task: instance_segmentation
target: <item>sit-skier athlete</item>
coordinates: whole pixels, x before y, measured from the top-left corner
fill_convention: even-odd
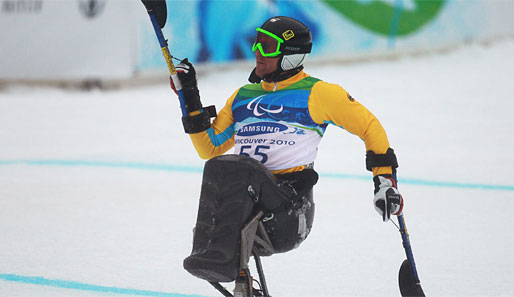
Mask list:
[[[241,233],[243,226],[259,211],[265,212],[262,221],[275,253],[287,252],[299,246],[310,233],[314,216],[313,187],[319,178],[313,166],[318,146],[328,125],[332,124],[360,137],[366,144],[366,168],[373,172],[374,190],[374,205],[384,222],[402,211],[403,199],[396,188],[396,157],[389,144],[385,131],[376,117],[341,87],[310,76],[303,71],[303,63],[312,46],[311,32],[303,23],[290,17],[278,16],[270,19],[257,29],[256,39],[252,49],[255,53],[256,65],[249,78],[251,83],[243,86],[233,93],[217,115],[213,106],[204,108],[200,101],[195,70],[192,64],[185,59],[177,66],[178,76],[181,83],[188,116],[182,118],[185,131],[190,137],[200,157],[208,160],[205,165],[198,212],[191,255],[184,260],[184,268],[195,276],[213,282],[232,282],[239,276]],[[234,154],[223,154],[233,147]]]

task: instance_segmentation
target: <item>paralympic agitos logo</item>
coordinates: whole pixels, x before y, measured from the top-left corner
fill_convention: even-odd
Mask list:
[[[250,101],[247,105],[247,109],[249,110],[253,110],[253,114],[258,117],[263,115],[266,113],[272,113],[274,114],[279,113],[283,111],[283,107],[281,104],[279,108],[275,109],[264,108],[264,107],[260,105],[261,100],[262,100],[265,95],[262,95],[257,97]]]

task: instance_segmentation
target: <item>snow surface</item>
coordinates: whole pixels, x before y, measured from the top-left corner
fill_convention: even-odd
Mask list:
[[[0,93],[0,297],[197,296],[220,296],[209,284],[190,275],[182,267],[182,261],[190,252],[203,166],[181,126],[178,104],[167,85],[88,92],[35,87],[8,87]],[[399,158],[399,187],[406,200],[405,216],[423,288],[428,296],[514,296],[514,214],[513,146],[514,41],[510,39],[488,45],[470,45],[448,53],[386,61],[324,66],[306,64],[309,74],[341,85],[380,119]],[[320,146],[316,167],[322,177],[315,189],[316,215],[312,234],[297,250],[262,259],[272,296],[400,296],[397,281],[398,268],[405,257],[400,236],[393,224],[381,222],[372,205],[372,183],[370,174],[364,169],[364,146],[361,139],[331,125]],[[249,68],[199,76],[200,91],[205,104],[215,104],[220,109],[230,94],[247,80]]]

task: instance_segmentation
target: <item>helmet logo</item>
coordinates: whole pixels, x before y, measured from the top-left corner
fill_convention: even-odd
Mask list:
[[[292,30],[289,30],[285,31],[282,35],[286,41],[287,40],[288,40],[294,37],[295,36],[293,31]]]

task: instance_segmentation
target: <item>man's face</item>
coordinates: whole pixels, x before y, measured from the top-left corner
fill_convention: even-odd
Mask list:
[[[278,68],[279,57],[263,57],[259,51],[255,51],[256,59],[256,74],[261,78],[277,70]]]
[[[262,55],[260,50],[255,50],[256,60],[256,74],[262,78],[268,74],[272,73],[278,69],[278,64],[280,57],[265,57]],[[270,52],[274,52],[277,50],[278,46],[277,40],[271,37],[261,33],[258,33],[257,36],[256,43],[259,43],[262,48],[266,53]]]

